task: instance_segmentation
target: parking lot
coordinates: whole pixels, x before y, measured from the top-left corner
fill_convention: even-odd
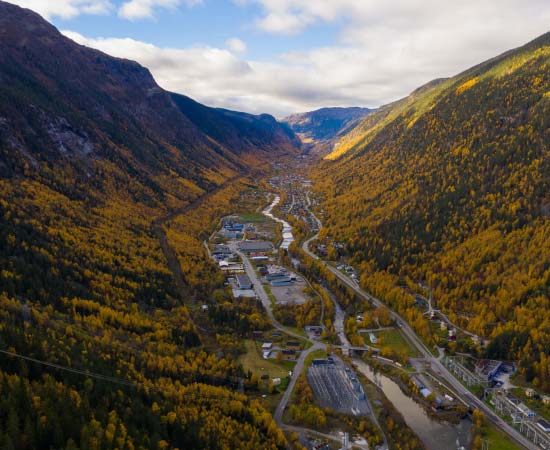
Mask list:
[[[298,277],[295,283],[289,286],[271,286],[270,288],[272,292],[275,297],[278,304],[302,304],[306,302],[310,297],[310,296],[304,293],[303,290],[307,285],[302,277]]]
[[[364,394],[362,388],[354,388],[352,380],[355,374],[349,368],[347,373],[346,368],[340,361],[336,361],[335,364],[329,364],[317,366],[313,365],[308,369],[307,376],[308,382],[313,392],[317,403],[322,407],[327,407],[343,413],[357,415],[366,415],[370,413],[368,403],[365,398],[361,398]]]

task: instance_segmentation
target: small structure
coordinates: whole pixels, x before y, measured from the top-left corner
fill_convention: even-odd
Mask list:
[[[370,331],[369,336],[370,342],[375,345],[377,344],[377,338],[375,334],[371,332]]]
[[[517,410],[524,416],[528,418],[534,418],[536,415],[533,411],[528,408],[528,406],[523,403],[521,403],[517,405]]]
[[[526,388],[524,392],[526,396],[526,397],[530,398],[534,398],[536,393],[534,389],[532,388]]]
[[[273,343],[269,342],[265,342],[267,343],[262,344],[262,349],[263,351],[270,350],[272,349],[273,345]]]
[[[252,332],[252,335],[254,339],[263,339],[263,331],[257,330]]]
[[[484,380],[489,382],[493,380],[502,371],[503,363],[502,361],[494,360],[490,360],[484,359],[477,362],[475,368],[475,372]]]
[[[550,405],[550,396],[545,395],[543,396],[542,397],[542,403],[546,405]]]
[[[271,281],[270,284],[275,287],[278,286],[289,286],[294,284],[294,281],[289,277],[281,277],[283,278],[278,278]]]
[[[289,360],[291,361],[296,360],[297,356],[297,352],[295,350],[291,350],[285,349],[283,350],[281,350],[282,358],[284,360]]]
[[[299,351],[301,348],[300,342],[296,341],[288,341],[286,346],[287,348],[287,349]]]
[[[263,351],[262,355],[264,359],[268,359],[271,355],[271,350],[265,350],[267,351]]]
[[[239,287],[239,289],[251,289],[253,285],[250,279],[247,275],[242,275],[238,274],[236,277],[237,279],[237,283]]]
[[[451,341],[456,341],[456,330],[454,329],[449,329],[448,334],[448,339]]]
[[[317,359],[313,359],[312,364],[314,366],[324,366],[329,364],[329,363],[328,359],[323,359],[319,358]]]
[[[440,323],[440,330],[443,331],[447,331],[447,324],[446,322],[442,320]]]

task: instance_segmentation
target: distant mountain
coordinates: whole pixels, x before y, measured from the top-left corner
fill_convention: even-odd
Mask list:
[[[486,357],[520,360],[520,372],[542,390],[550,391],[548,353],[550,338],[547,308],[550,292],[550,117],[550,34],[546,34],[526,45],[505,53],[449,79],[437,80],[415,91],[408,97],[379,109],[338,140],[334,150],[317,169],[314,178],[324,196],[325,230],[335,240],[345,242],[353,263],[362,268],[364,285],[393,304],[414,323],[420,333],[451,350],[467,350],[476,345],[470,341],[450,343],[430,331],[429,325],[422,317],[409,290],[416,291],[421,280],[431,286],[435,307],[444,310],[460,326],[491,340]]]
[[[304,143],[317,143],[331,140],[355,124],[374,110],[368,108],[354,107],[334,107],[332,108],[323,108],[309,112],[295,114],[287,117],[282,120],[285,123],[297,134],[298,134]]]

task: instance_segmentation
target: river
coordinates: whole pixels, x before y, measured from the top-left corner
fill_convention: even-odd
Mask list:
[[[361,360],[355,359],[354,362],[358,368],[365,376],[379,387],[390,401],[398,410],[402,415],[406,423],[416,434],[422,441],[429,450],[456,450],[458,447],[457,442],[464,446],[468,444],[470,437],[471,422],[467,419],[461,420],[459,424],[455,425],[436,421],[429,416],[423,407],[404,394],[396,383],[385,375],[374,372],[370,366]]]
[[[294,236],[292,232],[292,228],[289,223],[273,215],[272,212],[273,208],[280,202],[280,196],[276,194],[273,201],[262,213],[266,216],[279,223],[283,224],[282,236],[283,240],[280,246],[280,248],[287,250],[292,242],[294,241]]]

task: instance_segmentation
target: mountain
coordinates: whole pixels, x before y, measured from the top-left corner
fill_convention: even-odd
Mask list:
[[[300,142],[291,129],[283,123],[279,123],[274,117],[268,114],[255,115],[218,108],[210,108],[199,103],[188,97],[177,94],[172,94],[172,99],[179,109],[203,132],[233,151],[239,153],[252,149],[256,152],[262,150],[268,153],[270,152],[293,151],[300,146]]]
[[[3,100],[0,111],[2,118],[1,136],[12,152],[23,155],[32,163],[36,160],[60,155],[90,159],[106,156],[109,150],[119,155],[118,145],[130,148],[135,164],[147,164],[159,170],[169,160],[171,166],[184,167],[190,158],[205,168],[219,165],[236,168],[239,164],[237,154],[246,150],[292,151],[296,142],[294,136],[269,116],[255,116],[212,109],[165,91],[158,86],[147,69],[134,62],[110,57],[98,51],[80,46],[58,33],[52,26],[33,13],[3,3],[0,36],[2,43],[1,66],[2,84],[0,94]],[[196,120],[199,108],[211,123],[207,124]],[[5,160],[1,167],[5,175],[9,172],[9,164]],[[242,143],[234,136],[243,131],[245,139]],[[170,147],[179,147],[179,151],[170,152]],[[6,155],[14,165],[13,155]],[[226,146],[237,143],[236,149]],[[32,156],[26,149],[33,147]]]
[[[354,107],[333,107],[331,108],[323,108],[309,112],[295,114],[287,117],[282,120],[285,123],[298,135],[299,135],[304,143],[317,143],[325,141],[329,141],[355,124],[374,110],[368,108]]]
[[[550,344],[550,323],[547,311],[550,294],[550,207],[550,34],[546,34],[522,47],[505,53],[449,79],[437,80],[419,89],[406,98],[381,108],[340,139],[334,150],[316,169],[314,179],[323,195],[326,226],[321,237],[346,243],[347,253],[363,273],[362,284],[399,308],[427,338],[455,350],[474,343],[450,343],[430,331],[429,325],[414,306],[414,291],[419,292],[418,283],[425,282],[431,287],[435,306],[447,312],[456,324],[492,341],[487,349],[480,349],[486,356],[520,360],[521,373],[539,388],[550,390],[547,372],[550,368],[545,354]]]
[[[202,241],[223,214],[228,214],[244,193],[254,192],[254,175],[275,158],[294,154],[298,149],[293,132],[267,115],[259,116],[210,108],[160,88],[147,69],[132,61],[112,57],[74,43],[33,12],[0,1],[0,352],[0,448],[67,448],[285,448],[285,438],[261,403],[231,389],[238,386],[255,392],[259,383],[243,372],[217,340],[225,337],[199,325],[194,308],[196,301],[212,302],[227,321],[238,316],[240,329],[247,331],[247,313],[260,317],[257,305],[235,305],[227,296],[215,266],[209,262]]]

